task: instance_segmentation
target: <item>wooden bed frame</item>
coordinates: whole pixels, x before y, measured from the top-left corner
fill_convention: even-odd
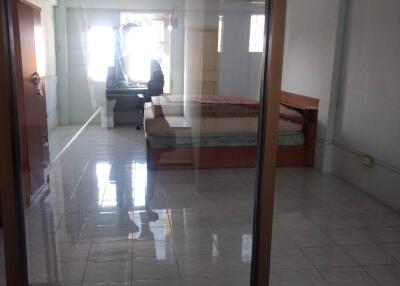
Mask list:
[[[253,146],[249,147],[214,147],[163,149],[152,149],[147,139],[147,165],[149,170],[182,169],[187,169],[196,168],[200,169],[223,168],[252,168],[256,166],[257,156],[257,147]],[[277,166],[304,166],[311,167],[314,163],[317,123],[319,103],[318,99],[290,93],[286,92],[282,92],[281,97],[281,104],[288,106],[301,112],[305,119],[304,127],[305,139],[305,144],[302,146],[278,146],[277,159]]]

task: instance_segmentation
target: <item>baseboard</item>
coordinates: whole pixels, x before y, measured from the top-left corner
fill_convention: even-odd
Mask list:
[[[339,177],[347,182],[372,196],[386,205],[397,211],[400,211],[400,173],[390,168],[385,167],[383,164],[376,164],[372,167],[367,167],[361,164],[360,157],[355,153],[335,144],[333,145],[332,164],[332,172]]]
[[[333,144],[330,142],[326,142],[322,140],[317,140],[316,144],[315,153],[315,160],[314,167],[318,170],[322,172],[331,172],[332,170],[332,160]]]

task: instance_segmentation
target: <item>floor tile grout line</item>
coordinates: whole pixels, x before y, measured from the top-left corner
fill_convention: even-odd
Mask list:
[[[307,256],[302,247],[294,240],[293,241],[298,248],[306,259],[310,262],[314,269],[315,270],[320,274],[329,285],[332,285],[326,278],[320,270],[311,259]],[[333,246],[338,247],[343,251],[344,251],[337,243],[337,242],[332,239],[320,226],[315,223],[311,221],[309,222],[312,222],[315,227],[328,238],[333,242]]]
[[[300,248],[301,253],[303,254],[305,258],[309,261],[314,268],[314,270],[316,270],[327,283],[328,284],[333,286],[335,286],[331,284],[326,278],[323,274],[318,268],[319,267],[316,267],[315,263],[306,255],[302,248]]]
[[[387,250],[382,246],[385,245],[393,245],[391,244],[399,245],[400,247],[400,242],[398,243],[377,243],[376,245],[382,250],[386,253],[390,255],[390,256],[395,259],[394,260],[398,262],[399,265],[400,263],[400,256],[398,257],[397,257],[393,255]]]
[[[294,242],[298,247],[304,256],[306,258],[310,261],[313,266],[315,270],[317,270],[320,275],[328,282],[328,284],[332,285],[326,278],[320,270],[321,268],[316,267],[316,266],[312,260],[308,258],[308,257],[303,250],[303,249],[307,249],[299,246],[297,242],[294,239]],[[342,247],[348,245],[342,245],[338,244],[332,239],[331,239],[329,235],[328,236],[325,230],[315,223],[311,221],[314,225],[315,226],[331,240],[332,240],[336,248],[337,247],[338,247],[348,255],[349,255]],[[354,261],[357,265],[352,267],[358,267],[362,269],[373,281],[378,282],[365,270],[365,266],[361,265],[355,261]],[[367,245],[377,245],[375,242],[371,241],[371,244],[364,244]],[[331,268],[350,268],[348,267],[328,267]],[[386,265],[399,265],[397,264],[383,264]],[[358,230],[355,226],[354,229]],[[364,237],[365,235],[360,232]],[[313,247],[316,248],[322,248],[320,247]],[[353,260],[351,256],[349,257]],[[341,229],[343,228],[339,228],[337,229]],[[358,245],[360,244],[356,244],[354,245]],[[372,265],[367,265],[370,266]]]
[[[384,286],[380,283],[379,282],[379,281],[372,276],[365,268],[367,266],[360,266],[360,267],[373,281],[377,283],[377,285],[381,285]]]

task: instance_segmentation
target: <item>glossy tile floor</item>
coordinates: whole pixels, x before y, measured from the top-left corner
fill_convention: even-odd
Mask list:
[[[32,285],[123,285],[202,286],[249,285],[251,256],[253,200],[255,169],[191,170],[147,172],[143,132],[128,127],[106,130],[91,125],[78,138],[51,166],[50,192],[26,212],[30,280]],[[272,251],[271,285],[353,285],[400,285],[400,216],[333,176],[322,174],[312,169],[284,168],[278,171]],[[50,135],[53,160],[69,139],[68,129],[77,130],[76,126],[56,130]]]

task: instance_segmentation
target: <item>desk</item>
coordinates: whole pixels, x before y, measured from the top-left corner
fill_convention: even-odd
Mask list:
[[[140,94],[144,95],[142,96],[147,96],[148,90],[148,88],[146,87],[136,87],[134,88],[126,88],[110,89],[106,89],[106,95],[107,99],[113,99],[121,97],[129,97],[136,96]]]
[[[106,89],[105,91],[106,97],[106,105],[103,111],[102,120],[102,126],[106,128],[112,128],[117,125],[137,125],[143,123],[143,115],[140,111],[143,107],[146,98],[148,93],[147,87],[138,87],[136,88]]]

